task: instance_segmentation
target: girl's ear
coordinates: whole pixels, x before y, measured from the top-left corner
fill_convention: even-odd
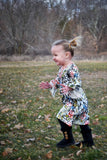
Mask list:
[[[71,54],[68,50],[66,53],[66,58],[70,58],[71,56]]]

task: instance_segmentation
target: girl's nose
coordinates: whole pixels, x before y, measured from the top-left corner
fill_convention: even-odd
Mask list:
[[[53,60],[55,60],[55,57],[53,57]]]

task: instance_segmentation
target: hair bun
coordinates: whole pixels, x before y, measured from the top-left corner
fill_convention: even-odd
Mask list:
[[[82,36],[78,36],[78,37],[73,38],[75,39],[69,40],[69,48],[75,48],[79,46],[81,46],[83,37]]]

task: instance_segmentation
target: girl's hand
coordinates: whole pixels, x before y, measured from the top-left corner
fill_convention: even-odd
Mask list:
[[[52,87],[49,82],[41,82],[39,86],[40,86],[41,89],[47,89],[52,88]]]
[[[61,84],[62,88],[61,87],[61,91],[63,94],[67,94],[69,90],[70,91],[73,90],[73,89],[65,85]]]

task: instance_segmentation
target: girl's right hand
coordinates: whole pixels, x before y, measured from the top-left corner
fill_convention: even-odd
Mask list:
[[[49,82],[41,82],[39,86],[40,86],[41,89],[47,89],[52,88],[52,87]]]
[[[61,91],[64,95],[68,94],[68,92],[73,90],[73,89],[63,84],[61,84],[62,88],[61,87]]]

